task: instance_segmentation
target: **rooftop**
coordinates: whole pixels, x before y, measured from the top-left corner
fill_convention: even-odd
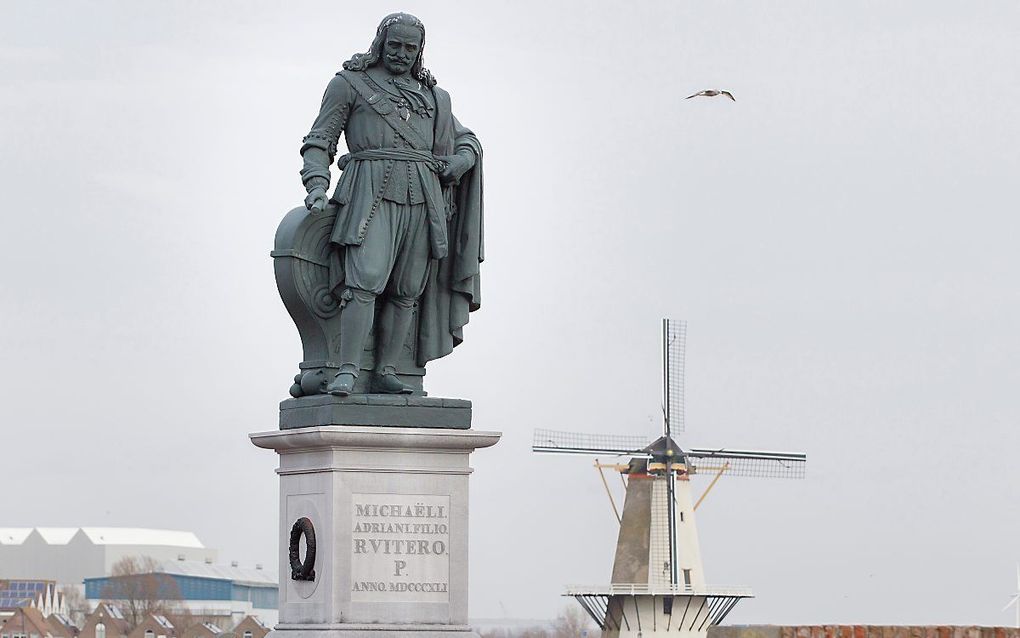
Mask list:
[[[278,583],[274,577],[263,570],[229,565],[214,564],[201,561],[177,560],[160,561],[156,572],[172,575],[229,581],[235,584],[264,587],[276,587]],[[104,580],[115,577],[106,576],[85,579],[86,583]]]
[[[153,617],[160,626],[167,629],[171,630],[175,629],[173,625],[166,617],[162,615],[158,615],[154,614]]]
[[[0,528],[0,545],[20,545],[31,532],[33,528]]]
[[[40,580],[0,580],[0,609],[8,610],[31,605],[38,597],[46,592],[48,587],[56,586],[54,581]]]
[[[197,561],[175,560],[177,561],[163,561],[159,570],[166,574],[226,580],[241,584],[246,584],[260,586],[277,586],[277,580],[262,570],[228,565],[220,565]]]
[[[21,545],[35,532],[46,543],[52,545],[65,545],[80,534],[95,545],[147,546],[165,546],[204,549],[204,546],[194,533],[185,531],[138,528],[105,527],[57,528],[0,528],[0,545]]]

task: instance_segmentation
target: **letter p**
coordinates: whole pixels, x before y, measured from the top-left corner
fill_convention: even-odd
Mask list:
[[[406,567],[406,561],[402,560],[395,560],[395,571],[394,576],[401,576],[403,571]]]

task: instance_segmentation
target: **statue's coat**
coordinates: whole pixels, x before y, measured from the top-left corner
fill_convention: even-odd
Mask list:
[[[441,187],[437,174],[421,163],[410,163],[413,168],[409,173],[403,160],[339,161],[343,172],[330,201],[338,210],[331,238],[337,248],[331,261],[331,285],[338,299],[344,290],[343,260],[339,255],[344,246],[360,245],[372,216],[373,204],[381,198],[408,204],[425,203],[428,208],[432,261],[425,289],[419,301],[417,336],[417,366],[444,356],[463,340],[463,326],[468,323],[469,313],[480,308],[480,264],[483,259],[482,149],[477,137],[452,115],[450,95],[438,86],[431,89],[436,108],[433,124],[432,156],[442,157],[468,149],[476,156],[474,166],[462,176],[458,184]],[[328,167],[332,162],[340,134],[346,130],[346,140],[351,153],[375,149],[407,147],[403,141],[354,88],[348,71],[341,71],[328,85],[319,114],[301,150],[306,160],[303,175],[324,177],[328,185]],[[384,177],[387,173],[397,179],[394,183]]]

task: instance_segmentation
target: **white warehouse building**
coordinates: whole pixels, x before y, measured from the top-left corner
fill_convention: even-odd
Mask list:
[[[30,579],[55,581],[62,585],[81,585],[85,579],[110,575],[112,566],[125,556],[148,556],[159,561],[183,560],[214,563],[218,552],[204,546],[192,532],[133,528],[87,527],[79,528],[38,528],[0,528],[0,579]]]

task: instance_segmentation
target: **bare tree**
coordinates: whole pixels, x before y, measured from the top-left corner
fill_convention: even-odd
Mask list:
[[[549,633],[546,629],[540,626],[520,628],[497,627],[489,630],[480,632],[480,638],[550,638]]]
[[[591,618],[575,605],[567,607],[558,615],[553,624],[552,638],[593,638],[599,631]]]
[[[84,623],[89,611],[88,603],[80,587],[73,585],[64,585],[59,592],[63,599],[68,611],[69,619],[79,628],[83,627]]]
[[[200,622],[201,618],[196,618],[190,610],[182,603],[173,606],[168,610],[164,614],[175,628],[175,632],[177,636],[182,636],[185,630]]]
[[[518,628],[497,628],[481,633],[481,638],[596,638],[601,633],[590,618],[580,609],[574,606],[569,606],[564,608],[548,627],[538,626]]]
[[[125,556],[111,566],[111,575],[102,591],[102,598],[118,605],[124,614],[130,629],[134,629],[150,614],[158,614],[171,617],[181,610],[181,594],[176,582],[172,577],[159,571],[160,563],[151,557],[133,556]]]

